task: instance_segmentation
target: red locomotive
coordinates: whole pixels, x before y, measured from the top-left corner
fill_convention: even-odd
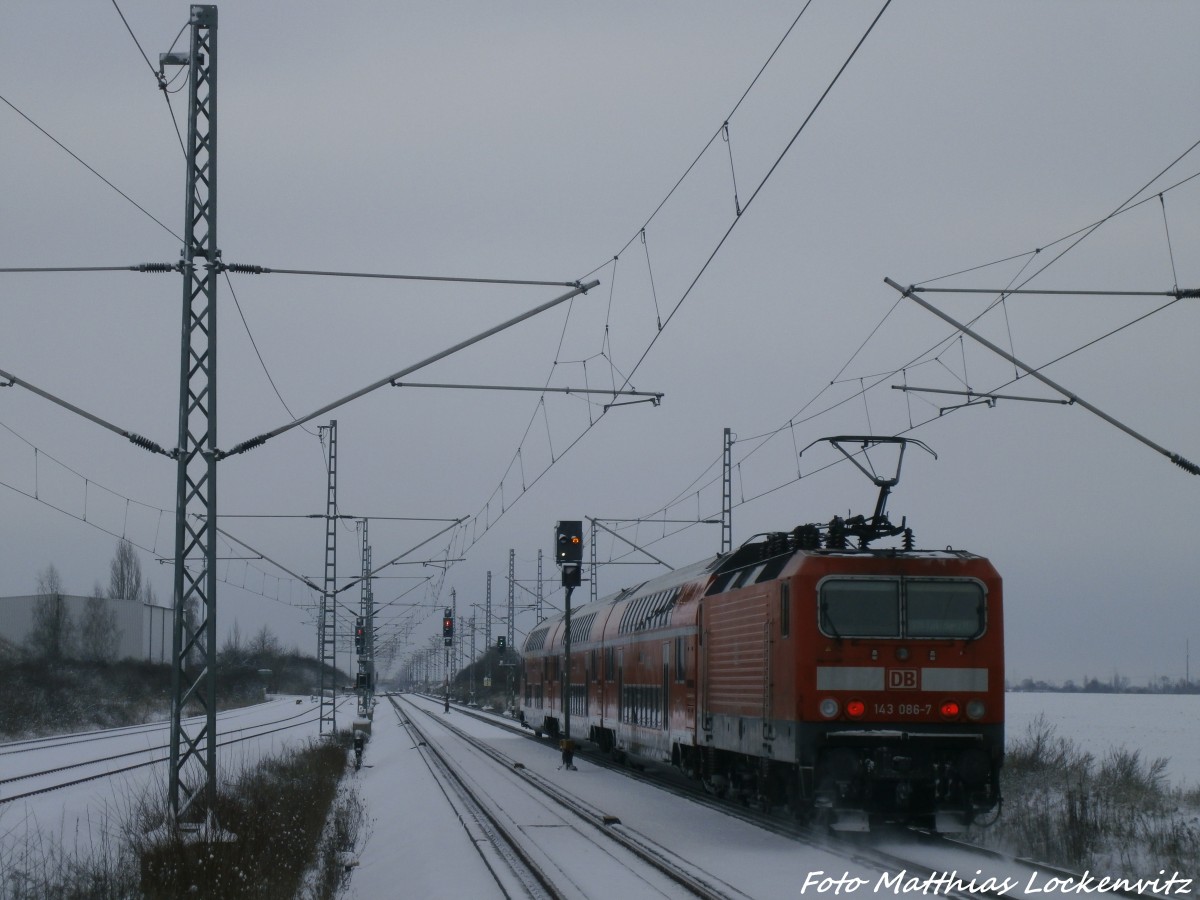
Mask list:
[[[839,830],[868,830],[872,821],[905,821],[954,832],[998,805],[1004,736],[1002,580],[987,559],[962,550],[913,550],[911,529],[888,522],[883,507],[910,438],[843,437],[828,439],[881,487],[875,513],[756,536],[735,550],[655,578],[572,611],[569,694],[573,733],[616,755],[669,762],[714,792],[767,806],[785,805]],[[560,736],[567,681],[563,616],[540,622],[523,643],[521,718],[534,732]],[[900,445],[894,478],[876,478],[842,444],[861,441],[863,451],[883,442]],[[873,541],[899,536],[900,547],[875,548]]]

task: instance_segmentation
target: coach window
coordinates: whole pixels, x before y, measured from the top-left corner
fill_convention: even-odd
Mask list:
[[[906,634],[913,637],[950,638],[972,639],[981,635],[985,627],[985,601],[983,587],[978,582],[943,580],[905,580]]]
[[[821,583],[819,590],[819,620],[821,632],[832,637],[900,637],[899,581],[891,579],[850,579],[832,578]]]
[[[674,657],[675,655],[675,683],[683,683],[686,679],[685,642],[683,636],[675,637]]]

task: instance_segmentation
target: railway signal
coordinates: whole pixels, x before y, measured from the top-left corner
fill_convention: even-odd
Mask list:
[[[556,560],[559,564],[572,563],[580,563],[582,559],[583,540],[582,521],[578,520],[558,521],[556,528]]]
[[[443,625],[443,632],[444,644],[448,647],[452,645],[454,634],[454,619],[452,611],[449,607],[444,610]]]
[[[355,650],[358,655],[362,655],[364,650],[365,633],[364,620],[361,616],[356,619],[355,634]]]
[[[564,588],[564,647],[566,660],[571,660],[571,599],[574,588],[580,586],[583,543],[582,520],[561,520],[556,523],[555,534],[555,561],[561,568],[562,584]],[[571,705],[568,700],[563,707],[563,726],[564,748],[568,745],[573,746],[571,739]],[[564,699],[572,696],[571,669],[568,664],[565,671]],[[568,763],[564,749],[564,764]]]
[[[502,656],[506,653],[507,647],[507,640],[506,636],[502,635],[497,637],[497,651]]]

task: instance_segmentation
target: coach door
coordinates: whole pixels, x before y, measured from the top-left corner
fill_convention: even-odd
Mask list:
[[[664,641],[662,645],[661,696],[661,721],[663,730],[670,731],[670,678],[671,645],[669,641]]]
[[[617,670],[617,674],[616,678],[617,682],[616,692],[617,696],[617,720],[619,724],[625,721],[625,696],[623,688],[623,649],[616,650]]]

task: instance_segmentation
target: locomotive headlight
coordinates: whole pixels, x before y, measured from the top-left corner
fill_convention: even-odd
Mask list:
[[[979,720],[984,716],[986,709],[984,702],[978,699],[973,699],[967,703],[966,710],[967,716],[973,720]]]
[[[819,712],[823,717],[831,719],[837,716],[839,709],[839,705],[837,700],[828,697],[821,700],[819,706]]]
[[[860,700],[849,700],[846,705],[846,712],[849,717],[853,719],[860,719],[865,714],[866,708],[865,703]]]

